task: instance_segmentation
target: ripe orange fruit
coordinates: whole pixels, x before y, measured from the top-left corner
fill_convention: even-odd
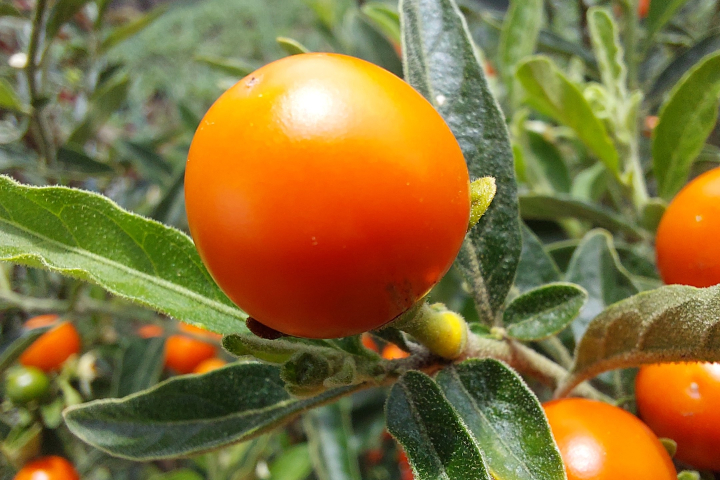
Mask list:
[[[25,464],[21,470],[15,475],[14,480],[79,480],[80,476],[71,463],[67,460],[58,456],[47,456],[36,459]]]
[[[165,366],[170,369],[180,374],[185,374],[190,373],[203,361],[214,357],[217,352],[217,348],[214,344],[184,335],[170,335],[165,342]]]
[[[225,361],[219,358],[211,358],[201,362],[197,365],[193,371],[193,373],[199,374],[206,373],[211,371],[222,367],[226,365]]]
[[[653,432],[635,416],[621,409],[602,402],[576,398],[568,398],[549,402],[543,405],[551,429],[566,468],[568,480],[618,480],[622,479],[645,480],[677,480],[676,471],[669,455]]]
[[[70,356],[79,352],[81,348],[81,338],[72,323],[65,321],[59,323],[53,328],[43,334],[30,345],[19,357],[19,362],[25,366],[34,366],[46,372],[59,370],[63,364]],[[55,315],[42,315],[28,320],[24,325],[30,329],[55,324],[59,317]]]
[[[636,377],[636,397],[639,414],[644,421],[657,435],[674,440],[677,444],[676,458],[699,469],[720,470],[720,363],[684,363],[680,364],[663,364],[643,366]]]
[[[222,335],[199,327],[181,322],[178,323],[178,329],[182,332],[187,333],[193,336],[210,339],[217,341],[222,340]]]
[[[658,268],[666,284],[680,284],[701,287],[708,287],[720,283],[720,217],[720,168],[716,168],[699,176],[685,186],[672,201],[663,216],[659,225],[656,238],[656,252]]]
[[[446,274],[461,247],[468,225],[470,209],[469,177],[463,154],[450,129],[428,101],[398,77],[368,62],[342,55],[314,53],[283,58],[250,74],[222,95],[205,115],[194,137],[188,157],[185,181],[186,206],[191,233],[202,259],[218,285],[241,308],[259,322],[282,333],[306,338],[334,338],[359,334],[385,324],[412,306]]]

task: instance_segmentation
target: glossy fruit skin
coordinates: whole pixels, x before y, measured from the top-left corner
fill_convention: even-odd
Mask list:
[[[717,239],[720,238],[720,168],[716,168],[699,176],[684,187],[671,202],[661,220],[656,237],[656,252],[658,268],[666,284],[680,284],[701,287],[707,287],[720,283],[720,250]]]
[[[405,82],[377,66],[355,58],[333,54],[301,54],[278,60],[252,73],[222,95],[205,115],[194,137],[189,153],[185,181],[186,206],[191,233],[202,259],[216,282],[236,304],[259,322],[285,334],[309,338],[334,338],[358,334],[388,323],[430,290],[449,269],[461,246],[469,221],[469,176],[461,151],[449,128],[431,105]]]
[[[677,480],[676,471],[669,455],[653,432],[635,416],[621,409],[602,402],[576,398],[570,398],[548,402],[543,405],[554,437],[558,445],[568,476],[568,480],[615,480],[622,479],[645,480]]]
[[[165,345],[165,354],[164,361],[166,367],[180,374],[185,374],[192,373],[199,364],[204,361],[214,357],[217,352],[217,346],[213,344],[194,338],[184,335],[172,335],[167,338]]]
[[[38,458],[25,464],[21,470],[15,475],[14,480],[79,480],[80,476],[71,463],[67,460],[58,456],[48,456]]]
[[[680,364],[662,364],[642,366],[636,378],[636,397],[639,414],[643,420],[658,436],[669,438],[677,442],[676,458],[691,465],[696,468],[720,471],[720,363],[682,363]]]
[[[79,353],[81,349],[81,340],[80,336],[72,323],[66,321],[59,323],[50,330],[43,334],[24,351],[19,358],[19,362],[23,365],[37,367],[45,372],[49,372],[59,370],[67,359],[72,355]],[[38,321],[37,317],[27,321],[26,324],[33,328],[46,324]]]
[[[48,392],[50,385],[49,379],[41,369],[34,367],[17,367],[9,370],[6,376],[5,385],[5,392],[8,398],[15,404],[24,404],[34,400],[40,399]]]

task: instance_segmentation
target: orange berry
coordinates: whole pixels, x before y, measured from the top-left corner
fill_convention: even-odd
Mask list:
[[[406,358],[410,356],[409,352],[406,352],[396,345],[389,343],[384,348],[382,352],[382,357],[387,360],[394,360]]]
[[[197,365],[193,371],[193,373],[199,374],[206,373],[211,371],[222,367],[226,365],[225,361],[219,358],[209,358],[211,359],[204,360]]]
[[[218,348],[214,345],[201,340],[184,335],[172,335],[166,339],[165,348],[165,366],[170,369],[180,374],[184,374],[191,373],[202,362],[215,356]]]
[[[67,460],[58,456],[41,457],[26,463],[13,479],[15,480],[79,480],[80,476],[71,463]]]
[[[46,372],[59,370],[65,361],[72,355],[79,353],[81,346],[81,338],[72,323],[65,321],[58,324],[53,328],[43,334],[30,345],[19,357],[19,362],[25,366],[34,366]],[[25,322],[38,329],[38,325],[47,325],[48,318],[38,320],[36,317]]]

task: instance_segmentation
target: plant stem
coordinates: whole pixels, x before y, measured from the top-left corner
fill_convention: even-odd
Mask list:
[[[464,354],[459,360],[473,358],[483,358],[490,357],[503,361],[519,372],[533,377],[554,389],[568,376],[568,371],[553,361],[522,344],[512,340],[494,340],[471,334],[468,340],[468,344]],[[613,401],[608,397],[587,383],[582,383],[569,392],[585,397],[608,402]]]
[[[567,369],[571,368],[573,361],[572,355],[570,354],[565,346],[556,336],[552,336],[539,342],[538,343],[543,350],[547,353],[558,363],[564,368]]]
[[[45,118],[41,101],[40,88],[37,77],[38,68],[42,66],[38,59],[38,53],[40,49],[44,26],[44,18],[48,0],[37,0],[32,26],[25,70],[32,109],[33,109],[31,117],[34,124],[33,131],[44,166],[55,164],[56,152],[51,130]]]

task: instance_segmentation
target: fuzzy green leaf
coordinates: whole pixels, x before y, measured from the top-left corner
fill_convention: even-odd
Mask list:
[[[113,294],[142,304],[186,322],[220,333],[246,332],[245,314],[234,306],[212,280],[189,237],[179,231],[123,210],[110,200],[97,194],[63,187],[32,187],[20,185],[7,177],[0,177],[0,260],[46,269],[98,284]]]
[[[613,19],[607,10],[595,7],[590,9],[588,13],[588,24],[594,52],[597,59],[603,83],[608,90],[612,101],[621,102],[627,97],[627,70],[623,58],[623,51],[620,41],[617,27]]]
[[[706,57],[683,77],[671,93],[669,99],[664,105],[660,113],[659,123],[653,132],[653,168],[658,184],[659,196],[668,201],[686,184],[692,163],[701,152],[708,136],[716,123],[720,104],[720,51]]]
[[[456,263],[467,279],[473,293],[481,319],[490,323],[495,313],[503,304],[513,281],[521,249],[521,240],[513,159],[505,119],[489,89],[473,43],[462,15],[453,0],[402,0],[400,4],[406,80],[429,100],[441,114],[455,135],[465,156],[472,179],[488,176],[495,177],[497,193],[487,212],[470,232]]]
[[[720,286],[701,289],[688,286],[672,285],[641,293],[608,308],[595,318],[589,325],[576,350],[576,359],[569,378],[560,387],[561,391],[568,391],[574,386],[604,371],[650,363],[696,361],[720,362]]]
[[[257,68],[242,61],[213,56],[194,56],[194,60],[200,63],[204,64],[221,73],[239,78],[244,77],[254,71]]]
[[[440,479],[453,480],[491,480],[483,456],[471,432],[445,397],[437,384],[429,377],[421,372],[411,371],[401,377],[393,386],[387,400],[386,407],[387,429],[404,449],[412,467],[415,480],[436,480]]]
[[[112,455],[135,460],[146,460],[184,456],[199,453],[253,438],[287,422],[305,410],[331,401],[354,391],[357,386],[334,389],[312,398],[298,399],[291,397],[279,375],[278,367],[256,363],[235,363],[202,375],[189,375],[172,378],[150,389],[122,399],[97,400],[68,408],[64,414],[66,423],[72,432],[84,441]]]
[[[595,226],[602,227],[614,232],[624,234],[630,238],[636,240],[645,238],[647,234],[635,225],[626,221],[623,217],[607,209],[568,195],[558,194],[553,195],[533,194],[526,194],[519,197],[521,215],[524,219],[541,220],[555,220],[567,218],[572,218],[589,221]]]
[[[110,80],[93,93],[90,99],[90,107],[84,119],[74,130],[71,134],[68,140],[68,144],[82,145],[89,140],[96,130],[104,123],[121,107],[127,98],[130,84],[128,75],[122,75]]]
[[[521,293],[531,289],[552,282],[560,281],[560,273],[558,268],[551,256],[546,252],[541,241],[527,226],[523,224],[522,232],[523,244],[522,251],[515,281],[515,286]]]
[[[389,40],[401,44],[400,22],[400,18],[397,10],[385,3],[377,2],[367,2],[362,5],[361,10],[363,14],[367,16],[382,33],[387,36]]]
[[[578,87],[567,78],[552,62],[548,57],[536,56],[523,61],[517,69],[517,76],[527,93],[527,102],[542,113],[573,129],[580,139],[615,175],[619,175],[619,160],[618,153],[604,125],[596,115]]]
[[[576,285],[568,283],[552,283],[529,291],[514,299],[508,306],[504,312],[503,319],[509,336],[522,341],[534,341],[546,338],[559,332],[575,319],[588,297],[587,292]]]
[[[588,301],[582,309],[578,317],[571,325],[577,341],[581,338],[591,320],[607,306],[638,293],[638,290],[627,271],[621,264],[617,253],[614,248],[612,236],[608,232],[601,230],[593,230],[586,235],[573,253],[566,275],[566,280],[583,287],[588,292]]]
[[[518,63],[524,58],[534,53],[543,18],[543,0],[511,0],[509,8],[502,27],[498,54],[500,70],[511,97],[515,78],[515,70]]]
[[[437,375],[437,381],[446,396],[472,433],[482,450],[491,474],[499,480],[565,480],[565,475],[561,457],[552,437],[549,426],[537,398],[522,380],[519,375],[502,363],[493,359],[473,359],[443,370]]]

